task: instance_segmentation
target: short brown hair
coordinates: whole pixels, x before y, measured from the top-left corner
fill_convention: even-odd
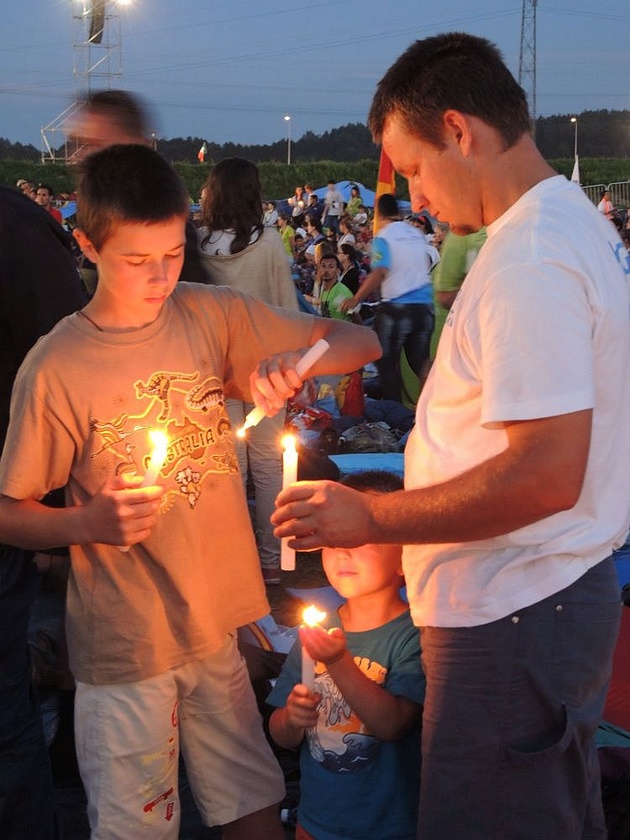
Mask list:
[[[189,201],[184,185],[175,171],[158,153],[143,145],[127,144],[111,146],[89,156],[80,166],[77,190],[77,225],[86,235],[98,251],[118,227],[126,223],[144,223],[149,224],[163,222],[178,216],[187,217],[189,210]]]
[[[387,118],[394,114],[401,117],[407,129],[438,148],[443,148],[443,130],[442,117],[445,111],[452,109],[477,117],[497,130],[508,148],[516,143],[522,135],[531,130],[526,95],[507,68],[497,47],[488,40],[464,33],[453,32],[415,41],[387,72],[378,85],[369,114],[368,123],[376,142],[380,142]]]

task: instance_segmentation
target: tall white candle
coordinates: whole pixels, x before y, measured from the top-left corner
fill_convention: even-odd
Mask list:
[[[291,484],[297,481],[298,461],[298,456],[295,436],[291,435],[285,435],[282,440],[283,447],[282,472],[282,489],[286,489]],[[289,547],[288,542],[289,538],[283,538],[281,541],[281,569],[285,571],[291,571],[295,570],[296,559],[294,550]]]
[[[311,691],[313,690],[315,673],[315,662],[302,644],[302,677],[301,682]],[[313,604],[304,610],[303,615],[303,623],[309,627],[313,627],[318,624],[326,617],[326,613],[319,611]]]

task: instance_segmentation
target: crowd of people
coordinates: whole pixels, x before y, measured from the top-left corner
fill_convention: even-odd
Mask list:
[[[374,237],[357,187],[346,203],[332,181],[321,204],[310,185],[296,188],[286,215],[262,200],[256,165],[235,157],[215,165],[204,187],[200,227],[191,225],[187,192],[174,170],[147,143],[141,108],[123,91],[89,95],[74,125],[85,151],[78,178],[75,240],[97,277],[88,297],[44,187],[36,205],[13,189],[0,189],[0,280],[3,296],[2,434],[5,440],[0,467],[0,539],[2,543],[0,726],[0,835],[7,840],[59,839],[40,715],[30,680],[25,624],[37,589],[37,568],[53,548],[68,558],[67,649],[76,692],[75,740],[93,840],[176,839],[179,825],[178,762],[181,751],[199,812],[229,840],[281,840],[279,808],[286,786],[271,745],[300,750],[302,789],[297,840],[453,840],[605,839],[594,736],[604,704],[621,607],[613,558],[629,531],[627,417],[630,410],[628,253],[609,219],[544,161],[532,140],[526,98],[492,43],[476,36],[448,33],[414,42],[378,84],[369,117],[371,131],[409,185],[414,216],[405,220],[393,195],[379,196]],[[281,490],[276,440],[287,402],[305,385],[298,360],[320,338],[330,345],[310,374],[342,374],[376,362],[384,397],[400,395],[402,354],[422,384],[430,363],[436,299],[444,310],[441,336],[406,448],[404,482],[382,471],[342,482],[303,480]],[[279,538],[296,550],[322,550],[325,574],[344,601],[323,626],[304,627],[267,702],[273,707],[267,738],[245,664],[236,646],[236,628],[267,613],[266,585],[277,582]],[[233,433],[253,405],[267,416],[239,449]],[[158,429],[169,437],[164,458],[156,465],[147,434]],[[352,322],[370,299],[378,299],[373,328]],[[251,472],[258,512],[252,529],[244,482]]]

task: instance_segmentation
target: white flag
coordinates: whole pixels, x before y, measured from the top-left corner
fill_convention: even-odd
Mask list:
[[[205,141],[204,141],[197,155],[199,162],[204,163],[207,152],[207,147]]]
[[[580,182],[579,162],[578,155],[576,155],[573,169],[570,181],[577,183],[579,186]]]

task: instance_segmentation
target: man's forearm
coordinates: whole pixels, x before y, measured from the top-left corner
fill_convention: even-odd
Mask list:
[[[370,496],[369,501],[374,530],[365,541],[409,544],[459,542],[487,539],[514,531],[574,506],[579,498],[588,456],[591,412],[585,411],[559,417],[517,424],[512,429],[512,445],[503,452],[462,474],[438,485],[379,496]],[[554,426],[553,434],[546,434],[544,427]],[[531,425],[540,426],[539,436]]]

